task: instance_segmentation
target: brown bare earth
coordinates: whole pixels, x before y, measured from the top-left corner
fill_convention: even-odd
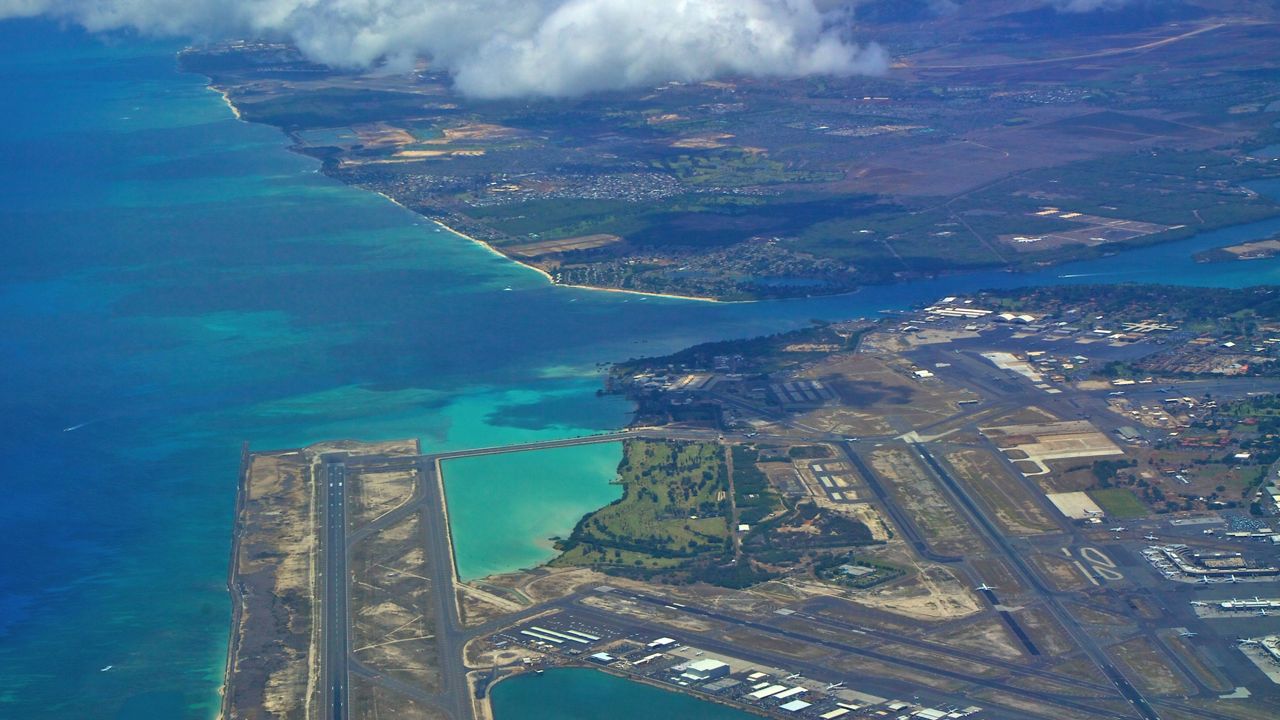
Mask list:
[[[233,602],[233,618],[224,691],[223,716],[246,720],[306,718],[318,697],[315,676],[319,659],[315,598],[318,536],[315,473],[321,454],[343,451],[351,456],[417,454],[416,441],[400,441],[372,444],[343,441],[312,446],[302,450],[246,453],[242,465],[229,584]],[[412,479],[395,473],[374,473],[371,477],[353,478],[353,488],[361,488],[353,511],[369,517],[401,502],[412,489]],[[409,708],[398,717],[434,717],[414,714]]]
[[[945,419],[958,411],[957,401],[975,399],[976,395],[966,390],[949,387],[938,382],[924,383],[910,376],[911,365],[901,360],[891,360],[863,354],[839,354],[818,363],[798,376],[802,378],[819,380],[836,393],[841,403],[819,408],[801,416],[801,422],[830,432],[854,435],[880,434],[893,431],[895,420],[907,426],[918,427]]]
[[[447,715],[441,714],[438,710],[391,691],[357,675],[353,675],[351,682],[352,697],[351,716],[354,720],[447,720]]]
[[[887,445],[870,453],[870,464],[887,482],[895,498],[907,512],[925,536],[927,544],[938,553],[968,555],[984,546],[964,517],[959,514],[947,498],[938,484],[904,446]]]
[[[965,627],[963,631],[955,634],[948,640],[948,644],[981,652],[997,658],[1013,659],[1021,657],[1023,653],[1016,639],[1012,637],[1004,623],[1000,620],[993,617],[974,621]]]
[[[232,585],[235,619],[228,664],[228,679],[224,703],[232,716],[249,720],[260,718],[304,718],[313,696],[309,682],[310,660],[313,654],[312,587],[313,555],[315,551],[314,502],[308,457],[298,451],[275,454],[257,454],[246,457],[237,516]]]
[[[1173,667],[1173,662],[1147,637],[1138,637],[1116,646],[1111,649],[1115,656],[1133,671],[1131,675],[1144,690],[1157,695],[1184,695],[1191,691],[1189,683]]]
[[[1037,535],[1056,530],[1056,526],[1019,479],[1012,477],[992,454],[983,449],[965,449],[946,454],[946,459],[970,488],[977,493],[993,512],[996,520],[1007,533],[1015,535]]]
[[[519,257],[532,258],[575,251],[598,248],[623,240],[620,236],[602,233],[575,237],[509,246],[504,249],[508,252]]]
[[[439,680],[435,651],[431,587],[427,574],[425,554],[418,540],[422,533],[420,517],[416,513],[353,546],[351,562],[353,581],[350,598],[352,618],[352,652],[361,663],[428,690],[438,686]]]

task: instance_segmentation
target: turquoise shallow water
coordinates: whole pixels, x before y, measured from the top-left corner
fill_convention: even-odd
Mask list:
[[[629,681],[591,669],[566,668],[549,670],[540,675],[524,674],[501,682],[494,687],[491,698],[495,716],[504,720],[597,720],[605,717],[611,720],[646,720],[654,717],[669,720],[747,720],[758,716],[654,687]]]
[[[621,485],[614,483],[622,454],[621,443],[608,443],[526,452],[481,456],[447,461],[443,467],[457,572],[464,581],[541,565],[556,555],[551,537],[567,537],[582,516],[623,496]]]
[[[290,447],[325,439],[419,437],[429,451],[601,432],[624,424],[628,407],[616,398],[597,398],[598,364],[717,338],[773,332],[819,318],[844,318],[992,285],[1137,280],[1229,285],[1280,281],[1280,260],[1195,265],[1191,251],[1280,232],[1280,219],[1224,230],[1189,241],[1032,275],[984,274],[868,290],[851,296],[748,305],[715,305],[559,288],[370,194],[342,186],[318,174],[313,161],[288,153],[280,132],[236,121],[200,78],[175,72],[174,45],[121,37],[102,42],[40,22],[0,22],[0,189],[0,442],[5,500],[0,506],[0,718],[210,718],[217,706],[229,613],[225,582],[239,446]]]

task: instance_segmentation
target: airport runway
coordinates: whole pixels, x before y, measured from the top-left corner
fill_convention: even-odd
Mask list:
[[[1115,686],[1118,691],[1145,720],[1159,720],[1159,715],[1141,693],[1127,679],[1068,611],[1017,551],[1013,549],[1007,538],[995,527],[967,493],[922,445],[912,444],[926,464],[960,503],[961,508],[976,521],[975,527],[984,535],[989,543],[1003,554],[1021,581],[1041,597],[1046,607],[1073,640]]]
[[[346,515],[345,511],[346,469],[341,461],[324,461],[322,473],[326,485],[324,495],[324,587],[322,635],[325,649],[322,673],[327,688],[323,717],[327,720],[347,720],[349,705],[349,684],[348,651],[349,625],[346,550]]]

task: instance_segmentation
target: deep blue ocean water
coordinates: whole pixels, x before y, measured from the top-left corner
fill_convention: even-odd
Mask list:
[[[1185,242],[1029,275],[994,273],[872,289],[846,297],[741,305],[717,305],[549,287],[538,274],[522,269],[379,198],[323,178],[311,160],[291,154],[276,129],[237,122],[203,78],[177,73],[174,44],[135,38],[94,39],[41,22],[0,22],[0,371],[0,538],[0,718],[208,718],[216,712],[229,615],[225,583],[239,446],[290,447],[324,439],[418,437],[432,450],[563,436],[616,428],[626,421],[626,404],[596,397],[598,363],[672,350],[705,339],[773,332],[820,318],[847,318],[990,285],[1139,280],[1226,285],[1280,282],[1280,261],[1193,265],[1191,251],[1280,232],[1280,219],[1224,230]]]

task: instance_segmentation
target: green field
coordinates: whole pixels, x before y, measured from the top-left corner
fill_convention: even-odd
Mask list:
[[[694,558],[723,553],[728,547],[730,533],[727,471],[722,448],[713,444],[627,440],[618,473],[625,492],[621,499],[583,518],[563,546],[564,553],[554,562],[561,565],[626,566],[655,569],[676,567]]]
[[[739,522],[753,525],[773,513],[782,508],[782,504],[769,482],[767,477],[756,465],[759,453],[754,448],[736,446],[732,447],[734,471],[733,476],[735,501]]]
[[[1150,514],[1148,509],[1133,492],[1123,488],[1111,488],[1109,489],[1088,491],[1088,495],[1110,516],[1117,519],[1125,519],[1145,517]]]

